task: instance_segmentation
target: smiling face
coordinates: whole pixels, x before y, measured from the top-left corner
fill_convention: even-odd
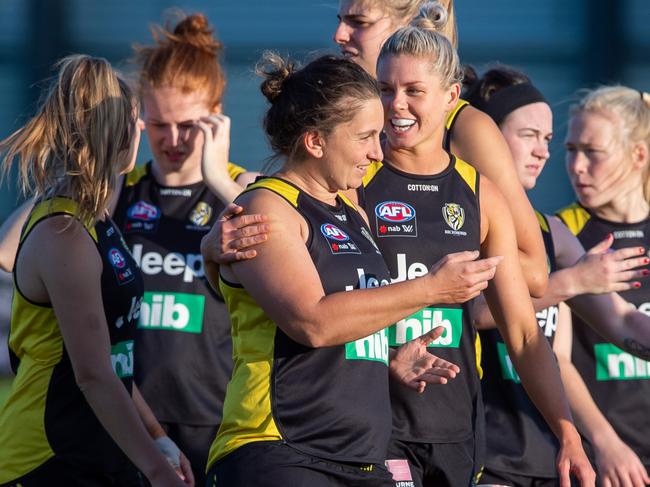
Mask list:
[[[336,191],[352,189],[360,186],[370,164],[374,161],[379,161],[383,159],[379,138],[383,124],[383,112],[380,100],[376,97],[363,102],[350,121],[336,126],[331,133],[323,137],[323,146],[322,156],[318,162],[318,166],[327,187],[331,191]]]
[[[424,58],[407,55],[389,56],[382,59],[378,66],[378,79],[384,111],[385,121],[384,129],[389,146],[396,149],[403,148],[413,148],[424,143],[430,143],[441,146],[445,120],[448,112],[454,107],[458,99],[459,85],[455,83],[446,88],[437,74],[433,72],[429,61]]]
[[[144,119],[150,146],[155,162],[163,174],[178,172],[188,173],[197,171],[200,173],[203,139],[202,131],[195,125],[196,121],[215,112],[216,108],[211,110],[207,103],[204,94],[200,92],[184,93],[179,89],[174,87],[161,87],[145,91],[143,95],[143,103]]]
[[[552,113],[549,105],[543,102],[539,102],[523,106],[511,112],[501,124],[500,128],[511,150],[520,182],[526,190],[532,189],[535,185],[538,177],[543,169],[546,162],[550,156],[549,151],[549,144],[552,138]]]
[[[624,195],[641,186],[643,166],[637,167],[621,142],[619,130],[620,121],[612,112],[580,111],[570,119],[565,145],[566,149],[566,166],[572,185],[581,204],[590,209],[596,209],[608,205],[619,196]]]
[[[382,46],[386,39],[401,26],[399,22],[394,20],[382,9],[373,2],[356,0],[340,0],[338,16],[339,22],[334,35],[334,40],[340,47],[342,54],[361,66],[372,76],[376,78],[376,64]]]

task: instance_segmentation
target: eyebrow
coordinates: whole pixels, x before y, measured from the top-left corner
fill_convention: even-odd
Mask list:
[[[345,14],[342,16],[339,14],[337,14],[337,18],[341,21],[371,21],[372,19],[366,15],[362,14]]]
[[[372,128],[372,130],[370,130],[358,133],[356,135],[360,137],[368,136],[372,135],[377,134],[380,132]]]
[[[543,132],[541,129],[537,129],[532,127],[522,127],[524,128],[520,128],[519,131],[527,131],[525,130],[531,131],[539,135],[540,134],[544,133]],[[547,134],[546,135],[546,136],[551,135],[552,137],[553,133],[552,131]]]

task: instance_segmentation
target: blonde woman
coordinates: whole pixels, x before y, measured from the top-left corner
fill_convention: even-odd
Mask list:
[[[76,55],[60,61],[58,75],[40,110],[27,124],[0,143],[5,174],[16,159],[22,185],[33,191],[37,201],[24,226],[14,269],[14,294],[9,345],[15,376],[8,400],[0,412],[0,484],[5,485],[98,485],[142,485],[141,471],[154,486],[184,486],[152,439],[163,432],[133,384],[133,337],[142,298],[142,279],[137,266],[106,211],[119,175],[133,168],[141,131],[134,95],[104,59]],[[183,461],[188,484],[193,484],[189,466]]]

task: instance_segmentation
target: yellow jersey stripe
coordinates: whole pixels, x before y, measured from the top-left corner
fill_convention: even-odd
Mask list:
[[[373,161],[369,167],[362,181],[363,187],[366,187],[372,180],[383,166],[383,163],[380,161]]]
[[[22,241],[35,225],[43,219],[53,214],[59,214],[61,213],[75,216],[77,211],[77,203],[69,199],[60,197],[56,197],[41,202],[35,205],[30,214],[26,225],[23,230],[20,241]],[[94,222],[85,222],[84,226],[96,243],[98,239],[94,226]]]
[[[298,202],[299,190],[293,186],[286,182],[276,178],[265,178],[249,185],[242,193],[242,194],[258,188],[263,188],[268,189],[278,194],[283,197],[295,207],[298,207]]]
[[[574,235],[578,235],[582,230],[591,217],[589,213],[580,205],[576,203],[562,209],[555,214],[561,219]]]
[[[455,169],[467,184],[476,195],[477,173],[476,169],[466,162],[456,157]]]
[[[470,104],[465,100],[459,99],[454,109],[450,111],[447,117],[445,124],[446,129],[449,130],[453,124],[456,117],[460,110],[465,106]]]

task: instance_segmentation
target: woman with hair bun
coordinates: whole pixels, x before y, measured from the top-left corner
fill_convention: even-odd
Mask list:
[[[612,234],[614,249],[650,246],[650,97],[646,94],[624,86],[606,86],[587,92],[572,109],[565,143],[567,170],[578,201],[556,213],[584,246],[588,247]],[[566,337],[562,359],[573,362],[575,369],[565,378],[580,395],[579,405],[583,419],[582,426],[590,450],[604,485],[644,485],[648,480],[647,473],[650,466],[650,424],[646,418],[650,399],[650,351],[641,344],[628,341],[620,347],[600,337],[587,327],[581,318],[574,315],[573,336]],[[640,284],[620,294],[642,312],[648,314],[650,297],[648,276],[640,279]],[[630,353],[632,347],[645,360],[635,359]]]
[[[644,248],[636,246],[610,251],[613,240],[611,234],[586,253],[577,239],[559,220],[538,213],[550,266],[549,287],[543,298],[533,300],[537,315],[538,324],[558,355],[563,378],[571,376],[573,365],[564,358],[566,337],[571,325],[564,300],[597,333],[643,359],[650,342],[650,318],[635,310],[630,310],[629,304],[616,294],[596,294],[635,289],[649,272],[645,269],[634,269],[648,263]],[[495,327],[494,321],[483,301],[475,306],[475,322],[481,329],[484,374],[482,386],[486,408],[486,458],[479,484],[484,486],[557,485],[558,479],[555,463],[557,444],[550,430],[526,394],[503,346],[503,340],[498,331],[484,329]],[[466,94],[466,99],[492,117],[499,126],[511,149],[521,184],[527,191],[533,188],[549,156],[548,145],[552,136],[552,112],[544,97],[525,74],[505,66],[497,66],[478,79],[474,72]],[[583,419],[585,401],[578,392],[582,389],[572,382],[566,384],[567,395],[581,433],[590,436]],[[648,479],[639,462],[619,453],[617,468],[621,480]]]
[[[0,411],[0,484],[7,486],[145,486],[138,468],[154,486],[184,486],[149,435],[160,428],[133,383],[133,343],[143,288],[142,276],[107,211],[119,177],[133,168],[140,137],[141,123],[134,94],[104,59],[74,54],[58,63],[58,74],[41,108],[29,122],[0,143],[3,154],[2,169],[6,176],[16,158],[21,184],[35,194],[35,204],[20,235],[20,246],[13,271],[14,289],[9,346],[12,366],[16,374],[8,399]],[[190,470],[186,482],[193,485]]]
[[[153,159],[129,173],[119,185],[113,216],[144,275],[145,293],[136,334],[136,357],[135,380],[165,430],[157,432],[173,464],[179,463],[179,447],[190,459],[198,485],[202,485],[209,446],[219,426],[224,395],[232,366],[229,317],[223,300],[215,294],[205,279],[200,242],[226,204],[234,198],[255,175],[228,161],[230,129],[230,119],[221,113],[226,79],[219,61],[221,46],[204,14],[193,14],[179,19],[175,27],[153,27],[154,45],[136,47],[136,61],[139,67],[138,90]],[[1,267],[9,270],[13,267],[18,230],[27,213],[23,208],[23,216],[3,226]]]
[[[236,202],[248,213],[265,212],[271,224],[268,242],[256,248],[257,258],[221,266],[218,283],[231,313],[235,368],[226,395],[222,424],[210,452],[209,481],[217,485],[391,486],[395,484],[384,464],[391,427],[388,376],[421,394],[427,382],[444,384],[458,373],[457,367],[426,352],[428,343],[439,338],[443,328],[434,326],[402,348],[390,350],[386,327],[434,301],[462,302],[476,295],[493,275],[498,257],[475,263],[483,268],[469,277],[458,272],[459,264],[452,257],[418,273],[419,277],[390,285],[390,275],[370,229],[364,212],[339,192],[357,189],[375,161],[382,159],[379,137],[384,122],[377,84],[361,67],[345,59],[324,55],[300,69],[276,56],[268,56],[259,71],[266,79],[260,88],[271,104],[263,123],[273,151],[285,159],[280,171],[249,186]],[[476,251],[455,254],[465,260],[476,258]],[[209,275],[216,286],[217,276]]]

